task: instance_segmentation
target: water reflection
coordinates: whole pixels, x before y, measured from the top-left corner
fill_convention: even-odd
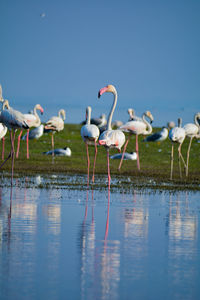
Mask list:
[[[24,299],[27,295],[30,300],[45,294],[50,299],[72,298],[77,299],[148,299],[149,295],[151,299],[157,298],[162,299],[164,289],[167,299],[195,299],[194,295],[200,295],[199,282],[199,258],[198,254],[200,250],[199,233],[199,207],[198,194],[183,192],[174,194],[164,193],[141,192],[134,190],[130,193],[119,194],[115,192],[94,190],[89,185],[86,191],[57,189],[38,189],[37,186],[29,188],[18,182],[11,190],[7,188],[0,188],[0,263],[2,267],[0,271],[0,286],[4,286],[4,299],[12,299],[16,293],[20,293],[20,299]]]

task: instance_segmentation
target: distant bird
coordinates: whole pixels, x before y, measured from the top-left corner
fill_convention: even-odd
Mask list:
[[[173,169],[174,151],[174,143],[178,143],[179,144],[178,149],[178,156],[179,166],[180,178],[182,178],[181,165],[181,163],[180,158],[181,158],[185,168],[186,168],[186,165],[183,157],[181,151],[181,147],[186,135],[185,133],[185,129],[181,127],[182,123],[182,119],[180,117],[178,120],[178,127],[176,127],[172,128],[169,132],[169,139],[170,139],[172,143],[171,158],[171,167],[170,178],[172,181]]]
[[[137,167],[139,171],[140,169],[139,154],[138,139],[138,135],[147,135],[151,133],[152,131],[152,126],[147,122],[148,121],[144,118],[147,117],[149,118],[151,123],[153,122],[153,117],[150,111],[145,111],[147,112],[143,113],[142,120],[136,120],[130,121],[121,126],[120,129],[126,132],[129,132],[130,134],[127,140],[123,150],[123,154],[118,169],[120,170],[123,160],[123,156],[124,154],[129,141],[132,134],[135,134],[136,136],[136,144],[137,162]]]
[[[16,130],[20,128],[29,129],[29,125],[28,125],[24,116],[22,113],[10,107],[9,104],[8,100],[4,100],[3,104],[2,105],[2,110],[0,116],[0,122],[7,126],[8,129],[10,133],[11,149],[9,156],[6,158],[0,167],[1,168],[7,160],[11,157],[12,159],[11,178],[11,185],[12,187],[14,168],[14,142],[15,138]],[[12,130],[13,132],[13,137],[12,134]]]
[[[115,148],[119,150],[117,151],[121,151],[121,148],[125,142],[125,137],[124,133],[120,130],[112,130],[111,126],[112,118],[117,102],[117,92],[114,86],[113,85],[109,85],[99,90],[98,94],[98,98],[100,98],[103,93],[108,92],[112,93],[114,96],[113,104],[110,111],[108,118],[107,125],[107,130],[102,133],[99,138],[99,145],[104,145],[107,150],[107,158],[108,178],[108,187],[110,191],[110,181],[111,179],[110,174],[109,155],[109,149],[111,148]]]
[[[114,128],[118,128],[123,125],[123,122],[119,120],[116,120],[112,122],[111,127]]]
[[[54,116],[49,119],[46,123],[45,127],[45,130],[51,131],[52,135],[52,149],[53,151],[54,149],[54,139],[53,135],[55,132],[59,132],[63,130],[64,128],[64,121],[66,117],[65,111],[64,109],[60,109],[58,113],[58,116]],[[52,151],[52,155],[54,155],[54,152]]]
[[[135,152],[127,153],[126,151],[124,154],[123,160],[137,160],[137,153]],[[121,159],[122,157],[122,153],[120,153],[110,156],[111,159]]]
[[[173,121],[169,121],[167,124],[167,126],[169,130],[175,127],[175,122]]]
[[[44,126],[42,123],[41,125],[29,131],[28,139],[31,140],[34,139],[39,139],[43,134],[44,130]],[[27,133],[24,135],[23,135],[21,139],[24,140],[26,140],[27,138]]]
[[[102,115],[98,118],[91,118],[90,123],[91,124],[93,124],[99,127],[100,128],[106,126],[107,123],[106,116],[105,114],[100,114]],[[80,124],[85,125],[87,123],[87,119]]]
[[[90,124],[91,116],[91,108],[89,105],[86,110],[86,124],[81,127],[81,134],[82,138],[85,143],[87,156],[88,170],[87,184],[89,184],[89,175],[90,161],[89,156],[88,145],[94,145],[95,147],[95,153],[93,171],[92,182],[94,182],[95,167],[97,154],[97,141],[99,137],[100,132],[98,127],[94,124]]]
[[[34,127],[38,127],[41,123],[41,121],[37,113],[37,110],[41,110],[40,111],[42,115],[44,111],[40,104],[36,104],[33,110],[33,115],[32,113],[24,114],[24,116],[28,125],[29,125],[29,128]],[[27,159],[29,159],[29,130],[28,128],[26,136],[27,148]],[[23,131],[22,129],[18,137],[18,145],[16,154],[16,158],[18,158],[19,154],[20,143],[20,139]]]
[[[200,120],[200,112],[199,112],[195,114],[194,119],[194,123],[189,123],[187,124],[183,127],[185,131],[186,137],[189,137],[190,139],[190,141],[188,147],[187,154],[186,171],[186,177],[188,176],[189,160],[189,158],[190,150],[193,138],[199,137],[200,135],[200,126],[198,120]]]
[[[71,154],[71,149],[68,147],[64,147],[66,148],[60,148],[52,150],[45,152],[43,152],[43,154],[48,155],[52,155],[52,151],[54,151],[54,155],[57,156],[69,156],[70,158]]]
[[[151,135],[146,137],[143,141],[146,142],[161,142],[167,139],[168,135],[168,129],[166,127],[162,127],[161,131],[155,132],[155,133]]]
[[[135,112],[133,108],[129,108],[127,111],[129,115],[129,121],[142,121],[142,118],[135,115]]]

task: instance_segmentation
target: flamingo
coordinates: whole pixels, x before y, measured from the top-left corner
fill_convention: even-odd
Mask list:
[[[181,147],[186,135],[185,130],[185,129],[181,127],[182,121],[182,120],[180,117],[178,120],[178,127],[176,127],[172,128],[169,132],[169,139],[170,139],[172,143],[171,158],[171,167],[170,180],[172,180],[173,169],[174,151],[174,143],[178,143],[179,144],[178,149],[178,158],[179,164],[180,178],[182,178],[181,165],[181,163],[180,158],[181,158],[185,168],[186,168],[186,165],[183,157],[181,151]]]
[[[168,136],[168,129],[166,127],[162,127],[162,129],[160,131],[156,132],[153,134],[147,137],[142,141],[146,142],[160,142],[166,140],[166,139]]]
[[[136,136],[136,144],[137,162],[137,167],[139,171],[140,169],[139,155],[138,142],[138,135],[142,134],[143,135],[147,135],[151,133],[152,131],[152,126],[147,121],[144,117],[148,117],[150,120],[151,123],[153,121],[153,117],[150,111],[145,111],[147,112],[143,113],[142,120],[136,120],[130,121],[121,126],[120,129],[124,131],[129,132],[130,134],[124,147],[122,157],[118,169],[120,170],[123,161],[123,157],[127,146],[129,141],[132,134],[135,134]]]
[[[52,156],[54,155],[54,151],[53,153],[54,147],[54,139],[53,135],[55,132],[59,132],[63,130],[64,128],[64,121],[66,117],[66,114],[64,109],[60,109],[58,113],[58,116],[54,116],[49,119],[46,123],[45,128],[47,131],[51,131],[52,133]]]
[[[7,128],[4,124],[0,123],[0,141],[2,138],[2,160],[4,160],[4,154],[5,140],[5,136],[7,132]]]
[[[107,125],[107,130],[101,133],[101,134],[99,138],[99,144],[104,146],[107,150],[107,158],[108,178],[108,187],[110,191],[110,182],[111,178],[110,175],[109,156],[109,149],[111,148],[115,148],[119,150],[120,153],[121,149],[121,148],[125,142],[125,137],[124,133],[120,130],[112,130],[111,126],[112,118],[117,102],[117,92],[114,86],[113,85],[109,85],[99,90],[98,94],[98,98],[100,98],[103,93],[108,92],[112,93],[114,96],[113,104],[110,111],[108,118]]]
[[[12,187],[14,168],[14,142],[15,138],[16,130],[20,128],[29,129],[29,125],[28,125],[24,116],[22,113],[10,107],[9,104],[8,100],[4,100],[3,104],[2,105],[2,110],[0,116],[0,122],[4,124],[8,129],[10,133],[11,149],[9,156],[6,158],[0,167],[1,168],[7,160],[11,157],[12,159],[11,178],[11,185]],[[13,132],[13,137],[12,134],[12,130]]]
[[[2,138],[2,160],[4,160],[4,156],[5,140],[5,136],[7,132],[7,128],[4,124],[0,123],[0,141]],[[0,84],[0,102],[1,102],[5,101],[3,100],[2,91],[2,87]]]
[[[142,121],[142,118],[139,117],[135,115],[135,112],[133,108],[129,108],[127,111],[129,115],[129,120],[127,121],[134,121],[132,120],[136,121],[140,121],[138,120]]]
[[[187,153],[186,170],[186,177],[188,176],[189,158],[190,150],[193,138],[198,137],[199,137],[200,131],[200,126],[198,121],[200,118],[200,112],[199,112],[195,114],[194,119],[194,123],[189,123],[187,124],[183,127],[185,131],[186,137],[189,137],[190,139],[190,141],[188,147]]]
[[[89,173],[90,161],[89,156],[88,145],[94,145],[95,147],[95,153],[93,171],[92,181],[94,184],[94,179],[95,167],[97,152],[97,143],[96,143],[99,137],[100,132],[98,127],[94,124],[90,124],[91,116],[91,108],[89,105],[86,110],[86,123],[81,129],[81,134],[82,138],[85,143],[87,156],[88,168],[88,173],[87,182],[89,185]]]
[[[33,111],[33,115],[32,113],[24,114],[25,120],[26,118],[27,124],[29,125],[29,129],[31,127],[38,127],[41,123],[41,121],[37,113],[37,110],[41,110],[40,111],[42,115],[44,111],[40,104],[36,104]],[[26,136],[27,148],[27,159],[29,159],[29,130],[28,128]],[[18,136],[18,145],[16,154],[16,158],[18,158],[19,154],[20,143],[20,139],[23,131],[22,129],[20,133]]]

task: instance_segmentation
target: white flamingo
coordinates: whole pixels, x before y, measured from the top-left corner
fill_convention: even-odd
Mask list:
[[[85,143],[87,156],[88,169],[88,173],[87,182],[89,185],[89,175],[90,161],[89,156],[88,145],[94,145],[95,147],[95,153],[93,171],[92,182],[94,182],[95,165],[96,161],[97,151],[97,141],[99,137],[100,132],[98,127],[94,124],[90,124],[91,116],[91,108],[89,105],[86,110],[86,123],[81,129],[81,134],[82,138]]]
[[[129,120],[127,121],[134,121],[132,120],[137,121],[142,121],[142,118],[135,115],[135,112],[133,108],[129,108],[127,111],[129,115]]]
[[[107,125],[107,130],[103,132],[102,133],[99,138],[99,144],[104,146],[107,150],[107,157],[108,177],[108,186],[110,190],[110,182],[111,178],[110,175],[109,156],[109,149],[111,148],[115,148],[121,151],[121,147],[122,147],[125,141],[125,137],[124,133],[120,130],[112,130],[111,126],[112,118],[117,102],[117,92],[114,86],[113,85],[109,85],[99,90],[98,97],[100,98],[103,93],[108,92],[112,93],[114,96],[113,104],[110,111],[108,118]]]
[[[20,112],[10,107],[9,104],[8,100],[5,100],[2,105],[2,110],[0,116],[0,122],[4,124],[8,129],[10,133],[11,149],[9,156],[6,158],[0,167],[1,168],[7,160],[11,157],[12,159],[11,178],[11,185],[12,187],[14,168],[14,142],[15,138],[16,130],[20,128],[26,129],[30,128],[29,127],[23,114]],[[12,130],[13,132],[13,137],[12,134]]]
[[[24,114],[24,116],[28,125],[29,125],[29,128],[33,127],[37,127],[40,126],[41,122],[41,121],[38,114],[37,115],[37,110],[41,110],[40,111],[42,115],[44,111],[40,104],[36,104],[33,110],[33,115],[32,113]],[[27,148],[27,159],[29,159],[29,130],[28,128],[26,136]],[[20,133],[18,136],[18,145],[16,154],[16,158],[18,158],[19,154],[20,143],[20,139],[23,131],[22,129]]]
[[[180,117],[178,120],[178,127],[176,127],[172,128],[169,132],[169,139],[170,139],[172,143],[171,158],[171,167],[170,178],[172,181],[173,169],[174,151],[174,143],[178,143],[179,144],[178,149],[178,156],[179,166],[180,178],[182,178],[181,165],[181,163],[180,158],[181,158],[185,168],[186,168],[186,165],[183,157],[181,151],[181,147],[186,135],[185,132],[184,128],[181,127],[182,123],[182,119]]]
[[[147,112],[143,113],[142,120],[136,120],[130,121],[121,126],[120,129],[126,132],[129,132],[130,134],[124,147],[122,157],[118,169],[120,170],[123,160],[123,154],[124,154],[129,141],[132,134],[135,134],[136,136],[136,144],[137,162],[137,167],[139,171],[140,169],[139,154],[138,139],[138,135],[147,135],[151,133],[152,131],[152,127],[148,121],[144,118],[147,117],[151,120],[149,121],[152,122],[153,121],[153,117],[150,111],[145,111]]]
[[[66,114],[64,109],[60,109],[58,113],[58,116],[54,116],[49,119],[46,123],[45,128],[47,131],[51,131],[52,133],[52,156],[54,155],[54,151],[53,153],[54,147],[54,139],[53,135],[55,132],[59,132],[63,130],[64,128],[64,121],[66,117]]]
[[[186,176],[188,176],[189,160],[189,156],[192,142],[193,138],[198,137],[199,137],[200,133],[200,126],[198,120],[200,120],[200,112],[199,112],[195,114],[194,119],[194,123],[189,123],[185,125],[183,127],[185,131],[186,137],[189,137],[190,139],[190,141],[188,147],[187,153],[186,170]]]
[[[5,136],[7,132],[7,128],[4,124],[0,123],[0,141],[2,138],[2,160],[4,160],[4,156],[5,140]],[[2,87],[0,84],[0,102],[1,102],[5,101],[3,99],[2,91]]]

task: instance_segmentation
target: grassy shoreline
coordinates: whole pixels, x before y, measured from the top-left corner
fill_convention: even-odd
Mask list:
[[[190,156],[189,175],[186,179],[182,166],[183,179],[180,179],[178,166],[177,153],[177,147],[175,147],[175,155],[173,181],[169,180],[170,174],[170,162],[171,144],[169,139],[159,144],[155,143],[142,143],[143,137],[139,136],[139,148],[141,169],[138,173],[136,161],[124,161],[120,173],[118,170],[119,160],[110,160],[111,175],[117,175],[126,177],[130,177],[132,181],[140,181],[145,187],[145,179],[153,179],[157,187],[163,188],[163,183],[176,186],[183,188],[200,189],[200,172],[199,168],[200,162],[199,148],[200,146],[197,140],[193,140]],[[51,134],[45,134],[38,140],[30,140],[30,159],[26,160],[26,141],[21,141],[19,158],[15,160],[15,171],[19,176],[39,174],[50,174],[54,173],[61,174],[87,174],[87,165],[85,145],[81,138],[80,133],[81,125],[75,124],[65,124],[65,129],[61,132],[55,134],[55,148],[71,147],[72,157],[57,157],[53,158],[42,153],[51,149]],[[96,164],[96,174],[107,174],[107,169],[106,152],[104,147],[98,147],[98,154]],[[135,151],[135,137],[132,136],[127,148],[127,152]],[[10,146],[9,136],[7,133],[5,145],[5,157],[9,154]],[[186,159],[187,150],[189,139],[186,138],[182,147],[182,152],[185,159]],[[89,147],[91,165],[90,172],[92,173],[93,160],[94,156],[94,147]],[[9,173],[11,166],[10,159],[1,169],[1,173],[5,171]],[[110,154],[115,154],[117,150],[111,149]],[[154,133],[159,128],[154,128]],[[16,142],[15,143],[16,150]]]

